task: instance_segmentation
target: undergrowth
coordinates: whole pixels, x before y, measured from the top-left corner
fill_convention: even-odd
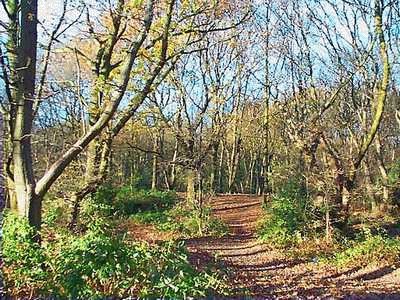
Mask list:
[[[398,264],[400,257],[400,239],[395,237],[388,236],[385,231],[379,231],[373,234],[369,228],[364,228],[356,237],[355,239],[347,239],[343,238],[339,250],[330,255],[322,255],[320,263],[332,265],[339,267],[358,266],[365,266],[372,263],[387,264]]]
[[[314,220],[312,203],[297,181],[290,181],[281,187],[272,197],[271,201],[265,205],[266,215],[265,219],[261,221],[258,232],[259,237],[262,241],[271,243],[277,246],[287,246],[294,245],[304,240],[307,234],[310,234]]]
[[[332,227],[330,239],[325,236],[321,220],[318,220],[318,211],[296,181],[289,181],[280,188],[273,196],[270,202],[265,206],[266,216],[262,221],[259,230],[259,238],[275,247],[285,247],[288,256],[304,259],[312,259],[312,261],[341,268],[343,267],[364,266],[372,263],[387,264],[398,264],[400,257],[400,238],[389,236],[384,229],[379,229],[382,224],[368,223],[361,224],[361,231],[358,227],[358,221],[345,232]]]
[[[129,242],[124,235],[116,235],[109,224],[96,223],[89,227],[85,233],[80,235],[74,235],[62,230],[42,233],[42,241],[41,246],[32,240],[33,230],[24,220],[8,212],[4,224],[4,240],[3,245],[4,267],[4,278],[8,294],[15,297],[55,297],[59,299],[103,299],[107,297],[125,297],[135,295],[145,298],[164,298],[184,299],[190,296],[198,298],[210,296],[215,293],[224,293],[224,281],[220,275],[205,271],[198,271],[191,266],[188,260],[186,251],[183,245],[170,242],[159,245],[150,245],[146,243]]]
[[[182,204],[179,204],[172,208],[167,210],[159,210],[140,212],[131,216],[132,220],[138,223],[155,225],[156,228],[161,231],[174,231],[185,237],[192,237],[205,235],[209,235],[221,237],[228,233],[228,226],[219,219],[212,216],[210,207],[204,208],[201,217],[193,210]]]
[[[128,216],[142,211],[161,210],[167,209],[173,206],[176,202],[178,198],[175,192],[171,191],[146,190],[136,189],[130,186],[116,187],[105,186],[99,189],[93,197],[93,201],[98,205],[102,205],[105,213],[122,216]]]

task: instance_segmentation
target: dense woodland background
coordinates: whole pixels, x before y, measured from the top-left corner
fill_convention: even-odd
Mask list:
[[[55,243],[52,251],[74,252],[59,241],[67,238],[89,244],[91,230],[111,227],[110,231],[102,232],[119,257],[131,262],[134,256],[119,253],[122,246],[112,244],[122,225],[114,220],[148,210],[161,210],[179,203],[194,220],[196,234],[203,235],[223,226],[213,219],[209,208],[216,194],[252,194],[262,196],[266,217],[260,217],[260,238],[291,246],[298,236],[322,235],[331,251],[343,236],[351,237],[357,224],[375,220],[397,222],[400,196],[400,3],[396,0],[345,0],[248,1],[164,0],[56,1],[52,4],[35,1],[3,0],[0,24],[0,93],[3,139],[1,161],[5,214],[3,251],[5,265],[4,274],[10,295],[59,295],[63,297],[89,297],[96,288],[100,295],[144,294],[150,297],[166,293],[163,289],[151,291],[128,280],[124,289],[113,283],[104,289],[107,276],[95,279],[75,281],[61,283],[52,277],[53,286],[47,292],[44,282],[50,282],[50,257],[43,258],[43,248]],[[132,271],[123,270],[117,277],[120,283]],[[191,270],[186,278],[195,278]],[[188,283],[188,292],[194,283]]]

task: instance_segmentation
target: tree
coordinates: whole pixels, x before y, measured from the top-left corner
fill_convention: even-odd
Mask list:
[[[131,95],[126,106],[121,111],[116,113],[109,123],[107,130],[102,139],[94,140],[93,145],[88,148],[86,168],[85,183],[72,197],[74,205],[73,216],[71,226],[76,223],[76,217],[78,213],[80,204],[83,198],[96,190],[106,179],[112,145],[113,141],[139,109],[145,100],[164,80],[175,66],[180,57],[187,52],[195,52],[200,43],[210,34],[235,27],[237,24],[223,25],[218,18],[207,18],[212,11],[218,9],[218,5],[213,3],[202,3],[197,7],[179,7],[175,0],[159,2],[158,10],[167,10],[165,18],[160,15],[149,32],[150,45],[146,45],[145,51],[150,55],[144,55],[140,57],[142,64],[149,67],[149,71],[143,70],[138,71],[139,90],[129,91]],[[95,115],[98,109],[98,104],[102,101],[93,101]],[[198,22],[198,16],[205,16],[204,20]],[[188,15],[180,20],[181,15]],[[146,74],[140,78],[140,73]]]
[[[36,186],[32,161],[31,136],[34,113],[35,87],[36,73],[37,43],[37,1],[21,1],[19,11],[19,3],[16,1],[9,1],[7,8],[7,12],[10,19],[8,52],[10,55],[10,86],[6,88],[10,91],[9,95],[10,107],[10,133],[12,137],[12,152],[13,176],[17,202],[18,214],[29,218],[32,224],[38,226],[40,222],[41,201],[35,190]],[[20,29],[16,28],[20,25]]]
[[[35,99],[40,105],[40,99],[35,98],[36,58],[37,54],[37,1],[21,1],[20,10],[17,1],[10,1],[6,8],[9,19],[10,28],[9,35],[10,42],[7,51],[11,81],[5,80],[9,85],[6,90],[14,90],[14,94],[8,93],[8,99],[10,106],[10,133],[13,141],[12,150],[12,167],[19,215],[29,218],[29,223],[39,230],[41,225],[41,206],[43,197],[69,164],[82,152],[85,147],[98,137],[114,115],[124,96],[128,86],[130,74],[138,54],[147,36],[152,20],[154,9],[154,1],[147,0],[143,14],[143,25],[135,37],[128,43],[126,55],[121,59],[119,75],[112,85],[116,87],[111,91],[96,119],[91,119],[88,131],[83,135],[57,160],[50,167],[39,180],[35,179],[32,160],[31,137],[34,115],[34,105]],[[100,53],[101,58],[93,94],[94,98],[100,84],[106,86],[107,77],[115,67],[111,62],[111,54],[116,42],[116,38],[119,33],[119,25],[115,24],[116,31],[102,45]],[[121,10],[125,2],[121,0],[117,3],[117,10]],[[21,19],[20,30],[16,32],[17,23]]]

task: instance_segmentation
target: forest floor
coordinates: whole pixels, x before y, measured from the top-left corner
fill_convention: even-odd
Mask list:
[[[390,266],[371,266],[363,268],[351,268],[339,270],[316,263],[314,259],[294,259],[283,250],[272,249],[257,240],[256,233],[257,221],[262,217],[261,198],[247,195],[225,195],[212,198],[210,202],[214,215],[224,221],[229,227],[229,234],[223,238],[213,237],[194,238],[185,241],[191,256],[191,260],[200,267],[215,259],[222,268],[227,270],[231,292],[225,299],[382,299],[400,299],[400,269]]]

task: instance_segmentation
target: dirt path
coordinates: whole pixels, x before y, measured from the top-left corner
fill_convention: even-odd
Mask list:
[[[351,269],[341,273],[334,269],[322,267],[311,260],[307,261],[301,260],[289,259],[281,252],[273,250],[257,241],[255,234],[257,221],[262,214],[261,198],[245,195],[217,196],[211,200],[214,215],[222,219],[230,227],[230,234],[222,238],[209,237],[187,240],[186,243],[194,261],[199,264],[205,264],[210,257],[216,257],[221,263],[223,268],[229,269],[232,296],[225,299],[244,299],[246,294],[251,299],[400,299],[400,270],[389,267],[373,267],[362,269]]]

